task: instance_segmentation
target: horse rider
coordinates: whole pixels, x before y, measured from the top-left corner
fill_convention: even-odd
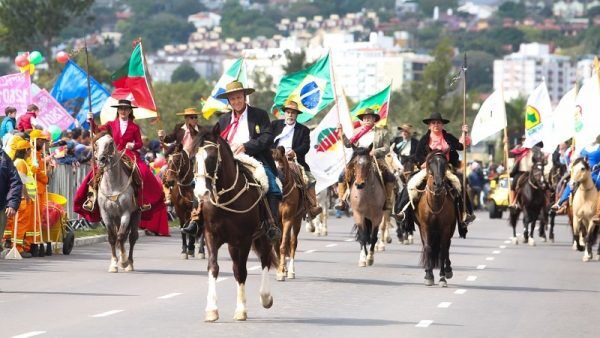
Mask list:
[[[279,219],[279,204],[282,199],[282,192],[276,181],[276,166],[271,153],[271,147],[273,140],[269,117],[266,111],[259,108],[248,105],[246,97],[254,92],[254,88],[245,88],[241,82],[234,81],[227,84],[224,92],[218,95],[216,99],[227,99],[233,112],[223,114],[220,118],[218,124],[220,131],[220,136],[227,141],[234,155],[241,154],[246,154],[254,158],[263,164],[268,180],[268,189],[266,196],[272,217],[266,217],[269,228],[266,232],[271,239],[276,238],[278,229],[275,222]],[[183,228],[182,232],[189,234],[197,234],[199,227],[198,222],[191,222],[187,227]]]
[[[284,119],[275,120],[271,122],[271,128],[274,136],[274,140],[272,148],[279,146],[284,146],[287,158],[295,159],[304,169],[304,172],[308,179],[306,185],[303,179],[301,181],[304,191],[304,195],[308,197],[309,206],[308,211],[309,218],[312,219],[322,212],[322,208],[318,206],[316,196],[315,186],[316,180],[310,171],[310,168],[305,160],[305,156],[308,152],[310,148],[310,132],[309,128],[302,124],[297,122],[298,115],[303,113],[298,107],[298,103],[292,100],[288,100],[281,108],[284,113]]]
[[[14,165],[12,160],[4,150],[0,147],[0,234],[4,239],[4,236],[11,237],[12,232],[5,233],[8,217],[14,217],[20,206],[22,194],[23,185],[18,172]],[[0,240],[0,254],[4,248],[4,243]]]
[[[530,148],[525,147],[523,143],[525,140],[525,136],[520,137],[520,143],[510,150],[509,157],[516,158],[509,176],[512,178],[509,194],[509,208],[515,209],[519,208],[517,202],[518,192],[518,187],[517,185],[520,177],[524,174],[529,172],[535,163],[541,159],[534,158],[534,154],[538,154],[541,153],[541,142]]]
[[[393,151],[395,152],[399,159],[410,157],[415,155],[417,149],[418,141],[413,135],[413,125],[405,123],[398,127],[398,130],[400,130],[401,134],[400,136],[395,138],[392,142],[393,147]]]
[[[433,151],[441,151],[445,153],[449,164],[451,174],[454,181],[458,180],[460,183],[460,189],[466,189],[462,185],[462,174],[457,173],[456,170],[460,165],[458,151],[460,151],[470,144],[470,138],[468,135],[468,125],[463,125],[461,138],[459,139],[444,129],[444,125],[451,122],[443,117],[440,113],[434,112],[427,118],[421,121],[428,126],[428,131],[420,140],[417,146],[415,157],[417,164],[421,167],[421,171],[416,174],[411,178],[411,182],[402,191],[398,205],[399,208],[396,216],[400,220],[404,220],[406,212],[413,212],[409,202],[408,186],[414,184],[415,187],[421,185],[426,177],[425,161],[428,154]],[[475,218],[472,207],[471,201],[468,194],[464,202],[458,191],[456,191],[457,195],[455,199],[458,208],[457,219],[460,236],[464,238],[466,235],[468,225],[473,222]],[[418,183],[412,179],[422,180]],[[453,186],[454,190],[458,190],[456,186]]]
[[[139,151],[142,146],[141,129],[134,121],[133,109],[138,108],[131,104],[131,100],[118,100],[118,104],[110,107],[117,108],[117,115],[115,119],[104,125],[98,126],[94,123],[93,114],[89,112],[88,119],[93,132],[102,131],[110,131],[117,151],[124,154],[123,158],[141,179],[141,187],[136,192],[137,202],[142,212],[140,228],[147,230],[147,234],[153,233],[164,236],[169,236],[168,221],[162,186],[153,174],[151,170],[141,157]],[[101,220],[96,201],[97,192],[102,173],[98,168],[94,168],[84,179],[76,193],[73,210],[92,222]]]
[[[164,130],[158,130],[158,135],[161,142],[166,149],[165,156],[167,156],[172,153],[176,145],[182,145],[188,156],[192,159],[194,154],[193,147],[193,141],[195,137],[199,132],[198,121],[199,112],[194,108],[187,108],[182,112],[178,113],[175,115],[184,117],[184,122],[176,124],[172,133],[168,135],[166,135]]]
[[[596,186],[596,190],[600,190],[600,136],[599,134],[593,143],[583,148],[580,153],[579,157],[587,158],[588,163],[591,170],[592,179]],[[577,187],[574,187],[572,182],[569,182],[566,186],[558,202],[550,208],[558,213],[560,213],[564,207],[564,203],[569,199],[570,195],[576,191]],[[594,218],[594,221],[600,221],[600,212],[598,212]]]
[[[361,122],[361,128],[349,141],[342,132],[342,127],[338,124],[337,133],[342,135],[345,147],[352,147],[354,146],[364,148],[372,147],[371,156],[375,157],[383,179],[386,198],[383,210],[392,210],[396,181],[395,177],[390,171],[384,159],[389,150],[389,141],[387,128],[375,125],[380,119],[380,115],[370,108],[366,108],[363,112],[356,116]],[[338,180],[338,193],[339,201],[335,208],[339,210],[344,210],[348,207],[345,198],[346,190],[353,180],[354,168],[354,157],[353,155]]]

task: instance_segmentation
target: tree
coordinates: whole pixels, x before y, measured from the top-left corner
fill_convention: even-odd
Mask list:
[[[176,68],[171,77],[171,83],[184,82],[193,82],[199,79],[200,76],[194,68],[189,62],[183,62],[180,66]]]
[[[495,57],[488,53],[480,51],[467,51],[468,59],[468,88],[486,92],[491,90],[493,86],[493,64]]]
[[[47,58],[51,57],[51,49],[54,45],[55,39],[60,33],[65,28],[76,18],[85,14],[94,1],[90,0],[2,0],[0,4],[0,37],[2,53],[6,55],[16,55],[16,51],[23,51],[40,50]]]
[[[522,20],[527,15],[527,11],[524,2],[520,2],[504,1],[498,8],[497,15],[503,18],[510,18],[516,20]]]
[[[309,65],[306,62],[306,54],[304,50],[299,53],[293,53],[288,50],[287,49],[284,53],[286,57],[287,61],[287,65],[282,67],[285,73],[288,74],[294,73],[304,69]]]
[[[270,75],[260,72],[254,72],[252,78],[256,92],[249,97],[250,103],[254,106],[270,111],[273,104],[275,93],[272,88],[273,88],[273,79]]]
[[[129,49],[131,45],[128,43],[142,36],[144,43],[144,47],[146,51],[155,51],[167,44],[187,43],[190,34],[195,31],[195,27],[190,23],[183,21],[175,15],[163,12],[154,15],[150,17],[134,16],[135,19],[130,21],[120,21],[117,25],[117,30],[123,33],[121,48]]]
[[[12,68],[11,64],[2,62],[0,62],[0,76],[2,76],[10,73],[13,72],[13,68]]]

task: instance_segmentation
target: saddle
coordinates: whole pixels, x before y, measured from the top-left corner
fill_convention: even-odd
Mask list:
[[[244,153],[239,153],[241,154],[233,155],[236,161],[241,164],[241,167],[249,176],[254,178],[256,182],[260,184],[262,191],[263,195],[267,193],[269,189],[269,181],[266,172],[262,163],[254,158]],[[277,184],[281,191],[282,185],[278,178],[276,180]]]
[[[427,169],[421,169],[408,180],[406,187],[408,189],[409,199],[413,207],[418,203],[425,190],[426,185]],[[456,175],[450,170],[446,170],[446,184],[448,189],[455,198],[459,196],[462,190],[460,181]]]
[[[132,182],[131,184],[137,195],[142,186],[143,181],[138,167],[136,162],[128,156],[122,156],[121,160],[123,164],[123,168],[128,176],[131,175],[132,177]],[[94,173],[91,184],[91,188],[95,191],[97,191],[102,175],[101,170],[95,170]]]

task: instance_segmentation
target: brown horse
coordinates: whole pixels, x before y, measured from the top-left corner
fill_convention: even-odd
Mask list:
[[[167,171],[165,177],[165,184],[169,189],[169,197],[179,220],[180,228],[182,228],[190,221],[191,213],[194,203],[194,196],[193,187],[194,179],[193,164],[186,151],[183,150],[183,145],[179,144],[168,158],[168,162]],[[182,245],[181,258],[186,259],[194,256],[196,237],[182,232]],[[204,259],[204,248],[201,240],[200,245],[199,257]]]
[[[378,239],[378,230],[384,216],[385,192],[383,183],[377,168],[377,164],[374,157],[370,155],[371,147],[367,148],[355,148],[354,169],[354,178],[350,192],[350,201],[354,220],[357,231],[357,238],[361,247],[358,266],[363,267],[374,264],[374,249]],[[366,245],[370,245],[368,250]]]
[[[447,279],[452,278],[453,274],[449,257],[449,251],[451,240],[456,228],[456,205],[450,190],[450,183],[446,180],[447,160],[445,154],[435,150],[427,156],[426,163],[427,179],[424,194],[417,203],[415,217],[418,225],[423,246],[421,262],[425,269],[425,285],[430,286],[434,284],[433,268],[440,267],[439,286],[447,287]]]
[[[287,271],[287,278],[291,279],[295,279],[295,268],[294,263],[298,240],[298,235],[300,231],[302,219],[306,212],[301,189],[294,175],[301,175],[297,164],[289,162],[285,154],[285,150],[282,146],[272,150],[273,157],[278,168],[281,173],[283,189],[282,187],[283,199],[279,206],[280,216],[280,223],[282,226],[282,236],[279,245],[278,256],[279,260],[276,278],[279,281],[285,281]],[[286,257],[289,257],[289,262],[286,269]]]
[[[208,291],[205,321],[213,322],[219,319],[217,301],[216,284],[219,272],[218,249],[227,242],[230,256],[233,262],[233,271],[237,284],[237,304],[234,316],[235,320],[247,320],[245,283],[247,276],[247,258],[252,247],[260,258],[262,269],[262,281],[259,293],[263,308],[271,308],[274,298],[270,295],[268,270],[275,265],[276,259],[272,244],[264,232],[267,226],[262,220],[266,219],[264,206],[263,189],[249,171],[245,169],[241,163],[235,159],[229,145],[219,136],[219,124],[212,129],[202,129],[196,137],[194,143],[198,150],[196,157],[197,168],[195,193],[202,204],[202,215],[204,222],[204,232],[208,255]]]

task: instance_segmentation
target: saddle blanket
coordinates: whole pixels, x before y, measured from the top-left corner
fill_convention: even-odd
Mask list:
[[[265,194],[269,189],[268,177],[265,171],[263,164],[259,161],[252,157],[246,154],[242,153],[233,156],[234,158],[240,162],[244,167],[250,171],[258,183],[260,184],[263,194]],[[276,180],[281,192],[282,190],[282,186],[281,182],[278,177]]]
[[[421,185],[425,183],[427,175],[427,169],[422,169],[418,172],[408,181],[407,186],[410,202],[413,207],[418,201],[422,191],[418,189]],[[456,191],[461,192],[461,183],[458,177],[453,173],[449,170],[446,170],[445,176],[452,186]]]

